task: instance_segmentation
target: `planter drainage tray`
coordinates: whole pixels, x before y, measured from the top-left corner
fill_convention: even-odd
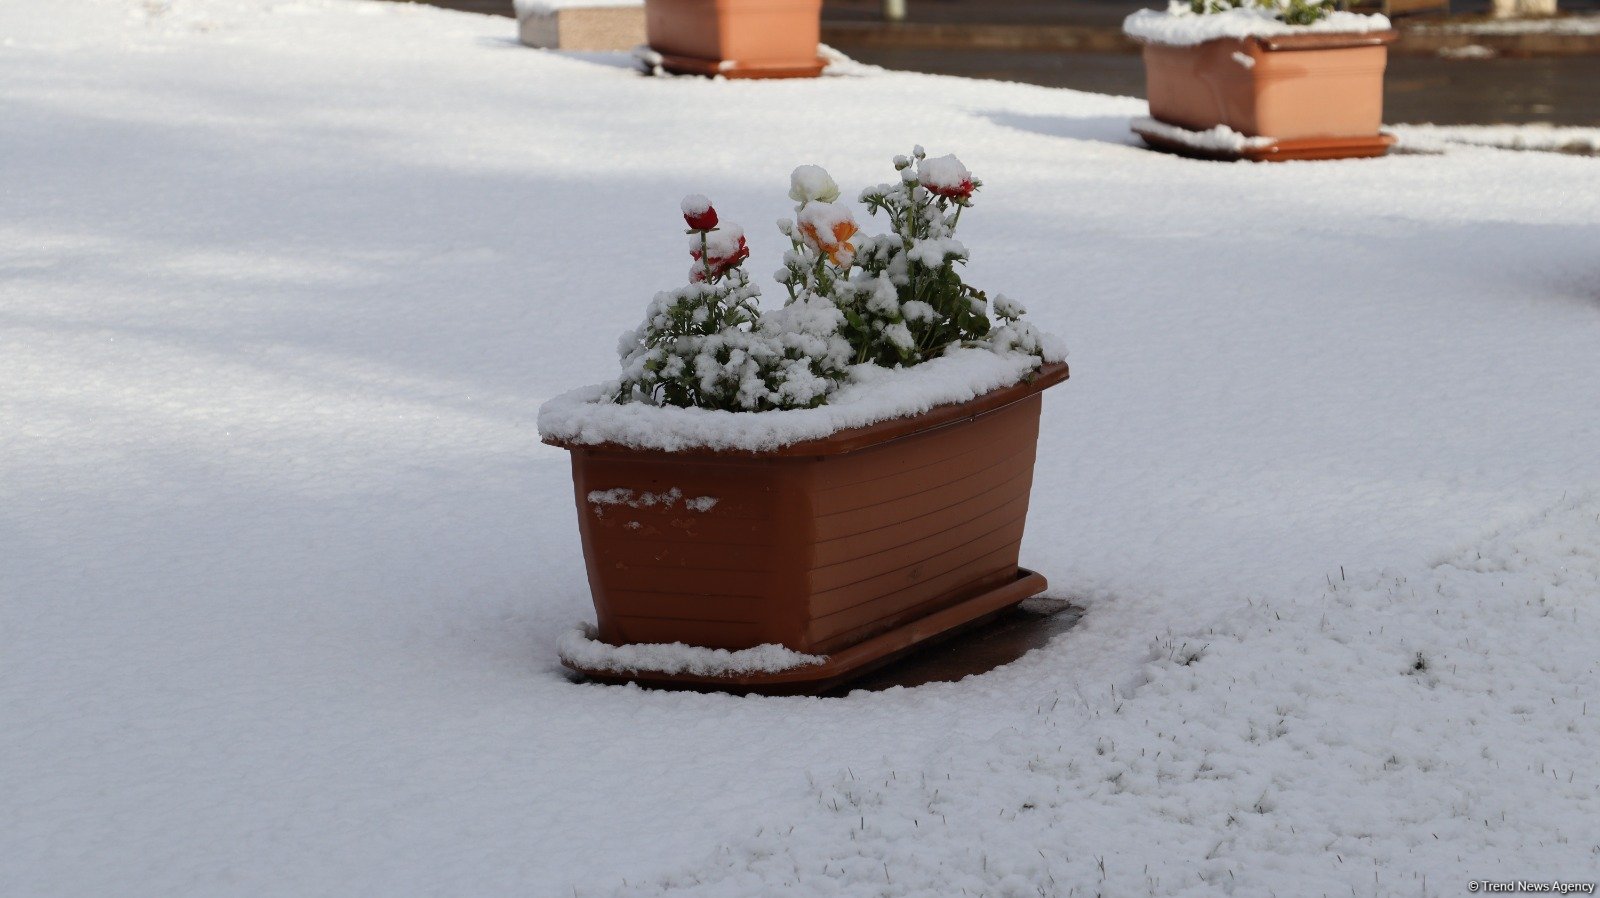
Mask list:
[[[657,53],[659,67],[669,73],[680,75],[720,76],[730,79],[765,79],[818,77],[827,63],[819,57],[808,63],[765,64],[747,64],[734,60],[707,59],[663,53]]]
[[[1153,149],[1191,158],[1208,160],[1268,162],[1303,160],[1326,160],[1381,157],[1396,143],[1395,135],[1386,133],[1355,137],[1326,137],[1293,139],[1247,138],[1238,142],[1238,146],[1224,146],[1208,132],[1189,131],[1166,123],[1154,123],[1146,121],[1135,121],[1131,130]]]
[[[720,675],[704,675],[643,670],[624,671],[586,666],[563,656],[562,665],[595,681],[614,684],[633,683],[650,687],[772,695],[816,695],[897,660],[921,646],[977,624],[1046,590],[1047,582],[1043,575],[1019,567],[1014,580],[824,657],[824,661],[771,672],[743,672]]]

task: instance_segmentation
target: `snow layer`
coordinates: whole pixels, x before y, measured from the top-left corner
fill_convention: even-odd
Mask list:
[[[643,5],[643,0],[513,0],[516,16],[519,20],[532,15],[550,15],[565,9],[612,7],[639,7]]]
[[[1600,487],[1600,207],[1594,158],[1468,148],[1350,162],[1219,166],[1147,151],[1127,129],[1144,102],[1026,86],[870,71],[793,83],[641,78],[626,56],[542,54],[508,45],[505,19],[354,0],[27,0],[0,4],[0,808],[0,895],[695,895],[837,896],[1076,895],[1422,895],[1463,893],[1467,878],[1592,877],[1599,833],[1595,490]],[[912,142],[957,155],[988,183],[962,222],[972,282],[1022,300],[1041,327],[1073,336],[1073,380],[1046,395],[1023,561],[1089,610],[1078,627],[1014,664],[961,682],[831,699],[746,699],[570,684],[557,661],[559,636],[591,614],[567,453],[536,442],[538,406],[573,385],[615,376],[615,339],[680,263],[683,195],[704,190],[733,221],[792,216],[788,171],[816,161],[852,196]],[[785,240],[752,226],[752,271],[776,270]]]
[[[1154,43],[1178,46],[1190,46],[1222,38],[1262,37],[1303,33],[1365,33],[1390,29],[1390,21],[1382,15],[1335,11],[1311,25],[1289,25],[1277,19],[1270,11],[1256,8],[1238,8],[1210,14],[1182,14],[1146,9],[1135,11],[1124,20],[1123,29],[1130,37]]]
[[[1171,125],[1146,116],[1140,116],[1132,119],[1131,128],[1202,150],[1225,152],[1237,152],[1250,148],[1269,146],[1275,141],[1273,137],[1252,137],[1233,130],[1224,125],[1218,125],[1205,131],[1194,131]]]
[[[614,893],[629,896],[702,896],[1195,895],[1410,895],[1447,889],[1513,869],[1529,871],[1509,878],[1587,882],[1582,855],[1599,851],[1593,747],[1600,738],[1600,638],[1592,626],[1600,606],[1600,501],[1591,495],[1566,501],[1429,565],[1404,571],[1329,572],[1324,586],[1297,596],[1244,597],[1231,612],[1203,623],[1152,634],[1138,668],[1096,692],[1074,688],[1039,658],[1016,664],[1037,708],[1034,716],[955,748],[929,751],[913,764],[890,758],[807,779],[817,823],[801,838],[775,825],[752,832],[705,861]],[[1085,632],[1066,641],[1093,652],[1094,636]]]
[[[918,414],[939,406],[967,401],[992,390],[1015,384],[1039,366],[1040,358],[1020,352],[997,353],[981,348],[966,348],[908,369],[890,370],[867,364],[852,367],[851,382],[841,387],[823,407],[748,413],[606,401],[612,390],[606,383],[574,390],[548,401],[539,411],[538,428],[542,437],[580,444],[610,443],[633,447],[674,451],[691,448],[762,451],[831,435],[838,431]]]
[[[1582,154],[1600,154],[1600,128],[1556,127],[1544,125],[1447,126],[1421,124],[1396,126],[1391,129],[1399,139],[1401,147],[1438,152],[1453,144],[1503,149]]]
[[[597,640],[593,628],[586,625],[563,634],[557,644],[560,658],[586,670],[631,673],[689,674],[701,676],[722,676],[762,672],[773,673],[826,662],[827,657],[797,652],[776,644],[766,644],[735,651],[712,649],[679,643],[635,644],[615,646]]]

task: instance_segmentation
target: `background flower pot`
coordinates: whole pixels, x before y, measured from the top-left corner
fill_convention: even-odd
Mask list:
[[[1018,555],[1030,493],[1043,389],[1067,378],[1066,364],[1041,367],[1031,380],[961,403],[764,453],[674,452],[556,443],[570,449],[582,541],[602,641],[614,644],[675,642],[735,650],[772,642],[811,655],[837,652],[1015,583],[1019,578]],[[1035,574],[1037,588],[1007,600],[1012,605],[1045,587]]]
[[[518,6],[519,39],[525,46],[573,51],[628,51],[645,41],[645,19],[642,4],[622,5],[611,3],[592,5],[576,4],[548,7],[535,3]]]
[[[662,66],[670,72],[697,74],[720,74],[730,78],[807,77],[817,76],[824,66],[818,55],[821,0],[646,0],[646,24],[650,48],[662,56]]]
[[[1143,50],[1151,115],[1155,120],[1200,133],[1220,125],[1250,137],[1269,137],[1281,142],[1343,141],[1347,145],[1376,144],[1380,154],[1390,142],[1381,134],[1384,73],[1388,46],[1397,36],[1393,30],[1365,33],[1310,33],[1281,36],[1218,39],[1187,47],[1146,42]]]

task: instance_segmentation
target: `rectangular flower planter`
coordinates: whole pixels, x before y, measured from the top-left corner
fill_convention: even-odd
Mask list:
[[[1398,35],[1392,30],[1361,33],[1317,32],[1275,36],[1217,39],[1186,47],[1145,41],[1143,51],[1151,117],[1162,123],[1199,134],[1221,126],[1248,138],[1262,138],[1229,154],[1199,140],[1187,143],[1194,155],[1272,160],[1383,155],[1394,140],[1382,132],[1383,82],[1388,46]],[[1164,149],[1184,151],[1183,142],[1141,132],[1147,141]]]
[[[660,55],[662,68],[677,74],[721,75],[730,78],[816,77],[825,66],[819,55],[821,0],[646,0],[646,24],[650,48]]]
[[[1043,390],[1068,378],[1065,363],[1043,365],[1029,380],[959,403],[763,453],[698,450],[673,452],[555,442],[569,449],[585,559],[603,643],[679,643],[734,651],[766,644],[842,659],[808,674],[803,670],[777,676],[784,685],[805,687],[806,677],[834,682],[863,672],[919,643],[1014,604],[1045,589],[1044,578],[1018,568],[1019,551],[1030,496]],[[759,689],[761,677],[745,677],[737,685]]]
[[[592,6],[570,5],[547,9],[534,5],[526,10],[519,10],[519,40],[525,45],[537,48],[577,51],[629,51],[645,41],[645,18],[642,4],[628,5],[605,4]]]

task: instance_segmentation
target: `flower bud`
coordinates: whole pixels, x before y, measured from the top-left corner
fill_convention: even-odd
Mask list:
[[[682,202],[681,207],[685,220],[689,228],[700,231],[710,231],[718,226],[718,215],[708,199],[704,195],[694,194],[685,197]]]

